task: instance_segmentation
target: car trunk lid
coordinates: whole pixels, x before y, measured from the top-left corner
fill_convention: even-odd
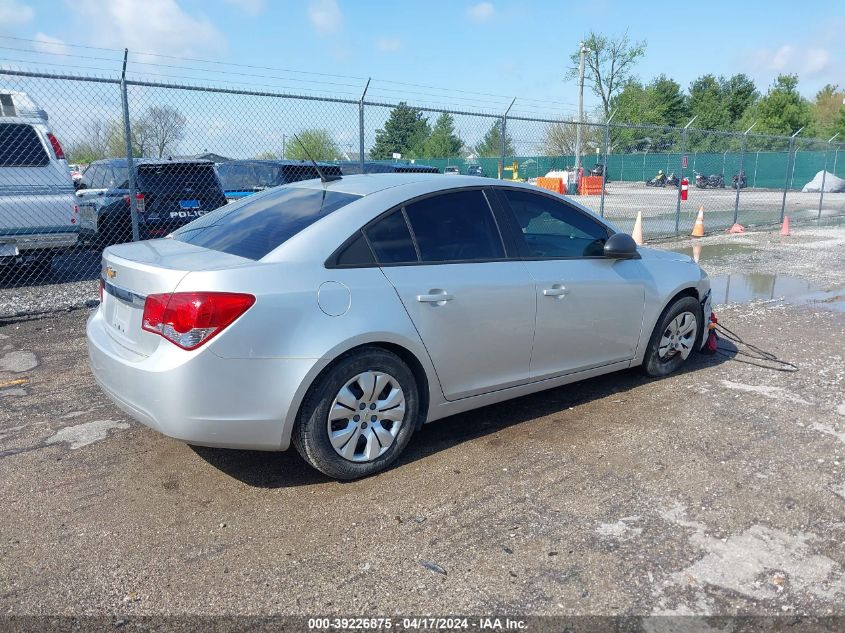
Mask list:
[[[174,292],[188,273],[195,271],[205,271],[252,264],[251,260],[211,250],[170,239],[162,239],[111,246],[103,252],[102,277],[104,285],[103,301],[100,307],[108,333],[118,343],[138,354],[146,356],[152,353],[163,340],[159,335],[142,330],[144,303],[147,295]]]

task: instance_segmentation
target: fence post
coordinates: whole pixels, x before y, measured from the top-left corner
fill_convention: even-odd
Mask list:
[[[365,139],[364,116],[365,97],[371,80],[369,77],[359,102],[359,158],[361,173],[365,174]]]
[[[785,177],[782,200],[782,204],[780,217],[780,221],[782,224],[785,214],[785,207],[787,192],[790,182],[791,163],[793,159],[794,138],[805,128],[802,127],[791,136],[789,141],[787,163]]]
[[[127,165],[129,189],[129,199],[133,241],[136,242],[140,240],[138,217],[137,212],[136,189],[130,119],[129,119],[128,96],[125,78],[128,54],[128,47],[124,51],[124,55],[120,85],[123,116],[123,122],[125,141],[125,148],[127,160]]]
[[[738,209],[740,194],[740,186],[742,178],[745,177],[744,170],[744,160],[747,147],[747,135],[756,125],[756,121],[744,132],[741,147],[739,170],[739,176],[738,180],[735,184],[736,188],[735,204],[733,222],[735,225],[738,221]],[[756,173],[756,167],[755,169],[755,175]]]
[[[604,150],[602,176],[602,183],[600,205],[600,216],[604,218],[604,212],[605,190],[607,180],[609,144],[610,130],[610,125],[611,121],[615,115],[616,111],[615,109],[614,111],[606,121],[604,139]]]
[[[686,151],[686,144],[688,129],[690,125],[694,122],[698,115],[695,115],[686,125],[682,130],[681,141],[681,160],[678,179],[678,187],[676,199],[675,228],[675,235],[679,234],[679,227],[681,200],[681,193],[682,183],[684,176],[684,162],[683,162]]]
[[[499,179],[503,179],[504,171],[504,162],[505,158],[507,133],[506,129],[507,121],[507,115],[515,102],[516,98],[514,98],[502,117],[501,122],[500,147],[499,170]]]
[[[819,207],[818,214],[818,219],[821,218],[824,194],[825,182],[826,178],[827,166],[828,155],[829,149],[833,140],[841,134],[838,131],[835,135],[828,140],[828,149],[825,150],[825,158],[824,163],[822,183],[820,191]]]
[[[759,156],[759,150],[756,152],[755,161],[755,162],[753,184],[752,186],[756,188],[756,180],[758,168]]]

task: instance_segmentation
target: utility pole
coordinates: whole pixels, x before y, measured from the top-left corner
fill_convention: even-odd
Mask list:
[[[580,41],[579,68],[579,103],[578,122],[576,132],[576,145],[575,149],[576,153],[575,171],[578,173],[581,166],[581,153],[582,137],[583,115],[583,98],[585,71],[585,55],[588,51],[584,41]]]

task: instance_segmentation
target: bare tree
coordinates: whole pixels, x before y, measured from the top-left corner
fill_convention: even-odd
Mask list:
[[[565,156],[574,155],[576,150],[577,122],[557,122],[548,125],[542,147],[544,154],[551,156]],[[602,141],[602,128],[585,123],[582,130],[582,145],[584,149],[599,147]]]
[[[137,148],[141,155],[145,155],[149,152],[159,159],[173,152],[178,144],[184,137],[186,118],[178,109],[166,106],[150,106],[141,120],[133,124],[133,143],[137,141],[142,146]]]
[[[621,36],[609,37],[591,31],[584,42],[588,50],[585,57],[585,81],[600,100],[605,118],[609,117],[611,101],[633,75],[633,69],[638,60],[645,55],[646,41],[631,42],[626,30]],[[571,55],[572,66],[567,73],[567,78],[577,78],[578,72],[580,46],[579,50]]]
[[[73,143],[70,147],[68,154],[71,158],[71,162],[80,163],[88,163],[108,156],[108,125],[101,120],[93,120],[85,125],[82,138]]]

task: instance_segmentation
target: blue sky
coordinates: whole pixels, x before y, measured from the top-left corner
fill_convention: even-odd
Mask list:
[[[130,48],[134,72],[160,77],[279,87],[300,91],[358,97],[367,77],[374,77],[369,98],[463,107],[470,110],[500,111],[516,95],[515,114],[572,114],[577,104],[576,82],[564,79],[569,54],[590,28],[612,35],[627,30],[631,38],[647,40],[647,54],[636,70],[644,80],[664,72],[686,86],[698,75],[709,72],[717,74],[749,73],[763,90],[779,72],[798,72],[803,93],[811,97],[824,83],[845,83],[845,4],[840,0],[815,0],[811,6],[782,1],[708,2],[689,5],[591,0],[579,3],[518,0],[429,0],[422,2],[391,0],[0,0],[0,65],[55,67],[83,73],[89,68],[100,74],[117,69],[119,53],[73,46],[80,45],[117,49]],[[142,53],[287,69],[275,71],[147,56]],[[588,94],[587,106],[594,106],[597,100]]]

